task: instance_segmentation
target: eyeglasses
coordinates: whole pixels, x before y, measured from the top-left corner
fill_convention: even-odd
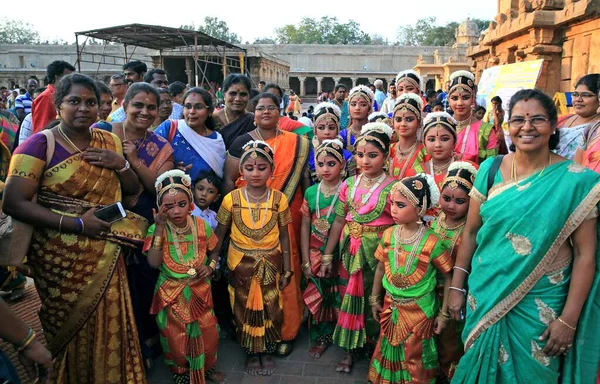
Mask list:
[[[263,112],[266,110],[272,112],[278,110],[279,110],[279,108],[275,106],[271,105],[272,106],[266,106],[268,107],[263,106],[257,107],[255,109],[256,112]]]
[[[578,97],[585,98],[590,98],[597,97],[597,95],[593,93],[587,92],[581,92],[583,93],[576,92],[572,92],[571,95],[573,99],[580,98]]]
[[[185,109],[189,109],[202,110],[208,108],[204,105],[199,103],[195,104],[188,103],[184,104],[184,106]]]
[[[524,123],[529,122],[532,127],[536,128],[540,128],[542,127],[549,122],[548,118],[541,116],[537,116],[539,117],[533,117],[529,119],[527,119],[520,117],[516,117],[509,120],[509,125],[514,128],[521,128],[526,124]]]

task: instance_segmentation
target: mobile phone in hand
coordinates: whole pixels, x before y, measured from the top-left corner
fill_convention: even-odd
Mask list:
[[[122,219],[126,217],[126,214],[121,202],[117,202],[110,205],[104,207],[97,210],[94,214],[99,219],[112,224],[113,223]]]

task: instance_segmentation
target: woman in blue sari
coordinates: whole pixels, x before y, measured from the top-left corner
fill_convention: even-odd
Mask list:
[[[600,358],[600,276],[598,272],[597,223],[597,205],[600,200],[600,176],[550,151],[559,143],[556,130],[557,114],[551,98],[536,90],[521,90],[514,95],[509,106],[509,128],[516,152],[496,159],[489,159],[482,163],[474,184],[467,221],[459,249],[452,282],[449,306],[453,317],[458,320],[463,316],[463,306],[466,300],[466,320],[463,335],[465,353],[459,364],[452,383],[520,383],[534,378],[541,383],[594,383]]]
[[[183,119],[177,120],[167,120],[154,131],[158,135],[166,139],[173,146],[175,164],[180,169],[189,174],[194,184],[200,174],[212,171],[219,177],[223,179],[223,171],[225,159],[225,145],[221,134],[215,130],[214,120],[212,116],[214,109],[212,95],[202,88],[192,88],[183,95]]]

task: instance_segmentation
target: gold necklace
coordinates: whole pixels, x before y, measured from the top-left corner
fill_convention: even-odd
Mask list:
[[[144,134],[144,136],[137,139],[134,139],[130,141],[136,146],[136,153],[143,146],[148,136],[147,133],[149,132],[145,131]],[[123,127],[123,133],[124,141],[128,141],[127,132],[126,127],[124,122]],[[136,144],[136,140],[138,140],[138,142],[141,138],[141,142],[138,144]]]
[[[183,241],[185,240],[185,236],[190,230],[192,221],[191,216],[188,216],[186,221],[186,225],[182,228],[180,228],[174,225],[169,221],[167,223],[168,227],[170,228],[171,232],[176,234],[176,236],[179,241]]]
[[[404,159],[407,155],[412,154],[412,153],[416,148],[418,144],[418,142],[416,139],[415,141],[407,150],[403,151],[400,147],[400,143],[397,144],[397,152],[396,152],[399,159]]]
[[[322,192],[325,198],[329,199],[332,195],[337,193],[341,184],[341,179],[340,181],[337,185],[329,187],[323,185],[323,182],[320,183],[320,187],[319,188],[321,192]]]
[[[268,192],[268,187],[261,196],[256,196],[249,192],[247,192],[248,196],[254,200],[258,202],[259,201],[266,197],[266,196]],[[246,189],[247,191],[247,188]]]
[[[227,106],[225,106],[224,109],[224,113],[227,124],[230,124],[230,122],[227,111]]]
[[[457,127],[456,132],[458,133],[467,126],[470,125],[472,117],[472,111],[471,113],[467,119],[460,121],[457,120]]]
[[[430,162],[431,168],[431,175],[439,175],[443,174],[446,169],[451,165],[454,159],[450,157],[450,160],[445,164],[441,166],[436,166],[434,163],[433,159],[431,159],[431,164]]]
[[[73,143],[62,129],[62,125],[61,123],[58,127],[58,129],[59,133],[68,144],[74,149],[78,152],[83,155],[84,153],[82,150]]]
[[[371,178],[363,174],[364,175],[362,175],[365,182],[365,187],[369,188],[376,184],[378,182],[380,182],[381,174],[375,177]]]
[[[522,187],[519,183],[518,181],[518,177],[516,167],[516,161],[515,163],[516,158],[516,154],[513,156],[511,168],[511,176],[517,188],[521,188]],[[542,169],[540,173],[539,172],[538,177],[542,176],[547,166],[550,166],[552,161],[551,152],[549,155],[548,162]],[[535,173],[536,171],[535,169],[531,174]]]
[[[274,140],[273,151],[273,155],[275,155],[277,147],[277,139],[280,133],[280,131],[277,127],[276,130],[276,134]],[[258,126],[255,130],[257,137],[258,135],[259,140],[266,142],[262,136],[260,132],[260,128]]]
[[[416,253],[425,231],[425,226],[421,224],[418,230],[412,238],[408,239],[402,239],[401,235],[401,231],[404,226],[399,226],[395,229],[394,234],[395,240],[394,252],[396,268],[400,269],[399,268],[400,258],[400,251],[399,253],[400,244],[407,245],[412,244],[412,248],[408,258],[405,261],[404,275],[406,275],[410,270],[415,257],[416,257]]]
[[[177,257],[179,260],[180,264],[189,267],[187,273],[190,277],[194,277],[197,275],[197,271],[194,267],[194,263],[198,254],[198,235],[196,226],[192,224],[192,220],[190,216],[188,216],[187,225],[188,231],[191,227],[192,231],[192,248],[193,252],[192,259],[188,262],[185,261],[185,256],[188,252],[190,248],[186,248],[186,252],[182,252],[180,242],[185,241],[185,236],[178,233],[175,237],[173,231],[177,232],[181,229],[175,226],[169,225],[175,248]]]

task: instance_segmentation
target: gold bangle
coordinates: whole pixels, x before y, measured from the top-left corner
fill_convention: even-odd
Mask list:
[[[30,334],[28,334],[28,338],[22,342],[20,347],[18,348],[18,352],[22,352],[35,340],[36,334],[32,329]]]
[[[217,263],[217,261],[213,259],[212,258],[208,266],[214,271],[215,271]]]
[[[567,327],[573,331],[576,331],[576,327],[574,327],[567,323],[559,317],[558,316],[557,320]]]
[[[333,260],[333,255],[331,254],[326,254],[321,256],[321,261],[322,265],[323,265],[327,266],[331,264]]]
[[[439,317],[443,319],[447,320],[451,319],[451,317],[449,313],[440,311],[438,314],[438,318]]]
[[[312,262],[308,261],[306,263],[302,265],[302,269],[310,268],[311,267],[311,263]]]
[[[164,241],[164,238],[161,236],[154,236],[153,239],[152,244],[152,248],[155,249],[162,249]]]
[[[376,305],[380,304],[381,298],[381,296],[379,295],[370,295],[368,298],[368,302],[370,306]]]
[[[140,158],[137,163],[137,167],[136,165],[135,169],[139,169],[142,165],[142,161]]]

